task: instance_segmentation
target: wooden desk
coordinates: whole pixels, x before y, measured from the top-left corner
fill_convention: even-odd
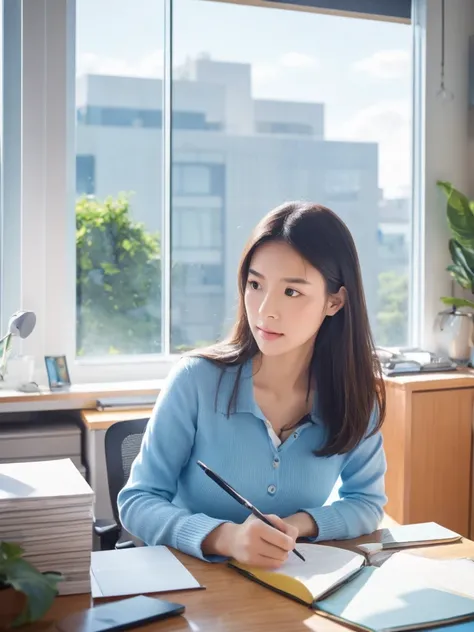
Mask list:
[[[269,632],[347,632],[348,628],[314,613],[307,607],[239,575],[225,564],[209,564],[175,551],[174,552],[205,589],[170,593],[162,593],[157,597],[184,604],[186,608],[185,615],[146,626],[146,630],[156,630],[160,632]],[[57,598],[45,621],[28,627],[31,632],[38,632],[48,629],[55,630],[54,621],[92,605],[90,595],[78,595]],[[415,554],[444,559],[466,557],[474,557],[474,542],[467,540],[461,543],[411,550]],[[364,540],[368,541],[368,537],[344,544],[349,548]]]
[[[474,505],[471,498],[474,481],[471,481],[474,389],[474,371],[462,370],[450,373],[402,376],[385,380],[387,395],[387,414],[382,430],[388,467],[385,480],[388,503],[385,508],[387,513],[402,524],[435,521],[467,537],[474,538]]]

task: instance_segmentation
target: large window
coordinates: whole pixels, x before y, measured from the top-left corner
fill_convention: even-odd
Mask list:
[[[156,354],[162,351],[161,265],[162,173],[162,130],[164,42],[164,3],[160,0],[76,0],[76,243],[77,262],[76,295],[76,353],[81,356]]]
[[[228,330],[236,304],[236,271],[241,250],[253,226],[271,208],[290,199],[305,199],[328,205],[344,219],[353,233],[360,256],[371,323],[379,345],[408,344],[411,220],[411,26],[407,23],[199,0],[172,0],[172,30],[166,28],[165,0],[77,0],[76,165],[77,330],[76,353],[87,356],[172,353],[216,340]]]

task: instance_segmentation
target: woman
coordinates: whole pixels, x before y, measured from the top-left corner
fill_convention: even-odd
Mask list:
[[[337,215],[325,207],[303,203],[287,203],[269,213],[256,228],[244,252],[239,269],[239,305],[236,323],[228,339],[178,361],[160,394],[128,482],[117,498],[123,527],[149,545],[164,544],[209,561],[220,561],[228,558],[274,570],[286,560],[298,537],[315,541],[352,538],[375,530],[383,516],[385,460],[380,429],[385,411],[385,393],[374,353],[357,254],[350,232]],[[197,464],[200,459],[270,518],[274,528],[255,518],[202,472]],[[328,503],[328,498],[340,478],[339,499]]]

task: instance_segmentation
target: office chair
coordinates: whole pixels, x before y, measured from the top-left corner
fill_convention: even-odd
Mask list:
[[[123,532],[120,522],[117,504],[117,496],[128,480],[132,464],[140,449],[144,433],[148,422],[148,418],[117,422],[108,428],[105,435],[105,456],[110,499],[114,518],[114,522],[100,520],[96,520],[94,524],[94,532],[99,538],[100,550],[106,550],[130,548],[136,545],[130,540],[121,540]]]

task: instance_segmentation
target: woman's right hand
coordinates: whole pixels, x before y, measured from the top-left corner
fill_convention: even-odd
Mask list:
[[[276,515],[269,515],[265,516],[275,525],[275,529],[252,515],[241,524],[224,523],[211,532],[203,543],[203,553],[208,554],[215,554],[233,558],[239,562],[269,570],[277,570],[287,559],[290,551],[295,548],[298,529],[286,523]]]

